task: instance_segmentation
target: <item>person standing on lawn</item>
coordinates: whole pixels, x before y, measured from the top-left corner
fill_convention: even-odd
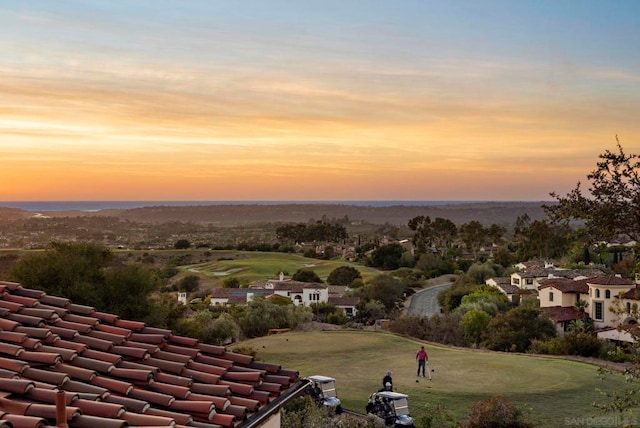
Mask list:
[[[418,364],[417,373],[418,378],[422,371],[422,377],[426,377],[425,372],[429,373],[429,379],[432,380],[430,371],[426,370],[426,367],[428,363],[428,354],[424,346],[421,346],[416,355],[416,360]]]

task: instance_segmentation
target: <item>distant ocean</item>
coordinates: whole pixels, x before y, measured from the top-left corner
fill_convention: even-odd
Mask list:
[[[384,207],[393,206],[432,206],[471,203],[492,202],[490,201],[4,201],[0,201],[0,207],[16,208],[32,212],[51,211],[82,211],[93,212],[108,209],[128,209],[157,206],[173,206],[177,207],[192,206],[233,205],[280,205],[287,204],[324,205],[328,204],[362,206]]]

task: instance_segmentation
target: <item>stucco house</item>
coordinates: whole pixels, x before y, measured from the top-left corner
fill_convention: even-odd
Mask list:
[[[564,332],[571,321],[588,317],[592,319],[599,337],[617,340],[628,340],[630,336],[620,332],[620,326],[638,323],[635,317],[639,294],[638,286],[633,280],[614,275],[599,275],[591,278],[575,280],[564,278],[546,278],[539,281],[540,285],[538,290],[541,309],[547,313],[556,323],[559,332]],[[579,301],[583,301],[587,304],[583,310],[575,305]]]
[[[346,316],[352,317],[356,315],[357,311],[358,298],[344,296],[344,292],[348,291],[348,287],[331,286],[321,283],[308,283],[287,279],[281,274],[278,279],[271,279],[264,281],[259,281],[251,284],[250,288],[216,288],[212,290],[209,303],[213,306],[218,305],[225,306],[233,304],[247,304],[254,298],[260,296],[268,298],[274,294],[288,298],[296,305],[308,307],[315,303],[332,303],[338,308],[343,310]]]
[[[559,268],[552,265],[548,265],[544,267],[534,267],[519,271],[511,274],[511,284],[521,289],[535,290],[539,289],[541,279],[550,278],[566,278],[576,280],[583,279],[600,275],[604,275],[604,273],[598,269],[571,269]]]
[[[485,280],[485,283],[496,288],[504,294],[505,294],[510,302],[517,303],[519,300],[520,288],[517,287],[511,284],[511,277],[492,277]]]

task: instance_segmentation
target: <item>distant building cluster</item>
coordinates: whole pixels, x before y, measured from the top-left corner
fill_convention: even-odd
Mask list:
[[[278,277],[252,283],[246,288],[216,288],[212,290],[209,303],[213,306],[225,306],[235,304],[244,305],[250,302],[254,297],[263,297],[268,299],[276,295],[285,297],[290,299],[294,305],[308,307],[313,304],[324,303],[332,304],[337,308],[342,310],[347,317],[354,317],[357,311],[356,306],[360,300],[356,297],[349,297],[344,294],[350,289],[345,286],[338,286],[319,283],[302,282],[293,280],[280,273]],[[181,293],[178,299],[186,305],[186,293]]]
[[[629,342],[634,342],[633,336],[629,331],[635,328],[640,298],[640,281],[623,278],[618,275],[606,275],[598,269],[568,269],[557,267],[552,263],[534,261],[516,264],[518,270],[508,277],[490,278],[486,280],[486,284],[496,287],[513,302],[517,302],[521,299],[532,298],[538,299],[542,310],[556,323],[557,330],[561,334],[568,330],[570,322],[583,319],[591,319],[599,338]]]

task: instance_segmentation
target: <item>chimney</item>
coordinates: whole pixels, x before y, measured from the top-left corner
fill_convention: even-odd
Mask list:
[[[66,395],[64,390],[58,390],[56,394],[56,428],[68,428],[66,413]]]

